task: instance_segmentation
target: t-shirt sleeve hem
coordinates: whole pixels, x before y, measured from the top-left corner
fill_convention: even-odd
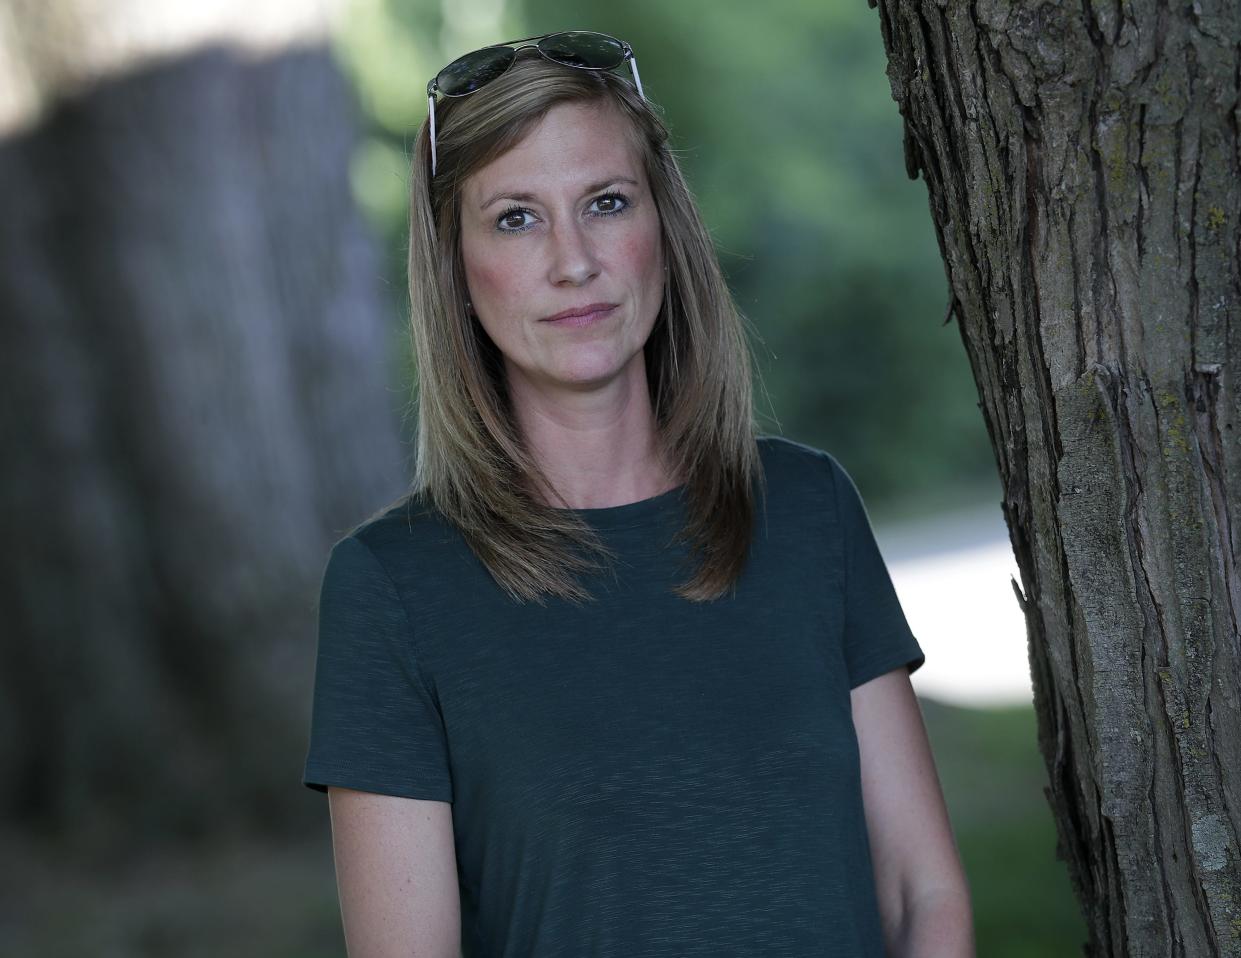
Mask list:
[[[884,655],[856,666],[850,670],[850,691],[875,678],[901,666],[906,666],[910,675],[925,663],[925,654],[913,637],[909,636],[901,646]]]
[[[452,802],[453,796],[451,785],[410,782],[397,782],[383,776],[354,768],[347,769],[325,765],[307,765],[302,778],[302,784],[316,792],[326,793],[329,786],[333,786],[380,794],[406,798]]]

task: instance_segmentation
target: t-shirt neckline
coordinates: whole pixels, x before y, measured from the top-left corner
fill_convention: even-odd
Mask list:
[[[639,524],[661,513],[681,500],[686,484],[682,483],[653,497],[615,506],[577,509],[555,509],[558,512],[575,514],[596,528],[605,529],[627,528]]]

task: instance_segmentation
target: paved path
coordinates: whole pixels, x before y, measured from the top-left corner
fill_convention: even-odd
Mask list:
[[[953,704],[972,706],[1006,705],[1032,702],[1025,623],[1010,580],[1021,580],[999,504],[981,511],[941,515],[896,527],[875,527],[875,534],[911,627],[926,654],[926,663],[910,677],[916,693]]]

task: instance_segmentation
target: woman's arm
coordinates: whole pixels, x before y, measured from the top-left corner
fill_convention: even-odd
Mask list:
[[[337,880],[348,958],[460,958],[460,907],[450,802],[411,799],[333,787],[328,789]]]
[[[856,687],[851,694],[853,720],[859,744],[863,798],[886,948],[892,958],[974,958],[974,936],[968,884],[954,839],[922,716],[905,665]]]

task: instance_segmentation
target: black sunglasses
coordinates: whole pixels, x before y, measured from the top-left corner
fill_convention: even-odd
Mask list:
[[[633,52],[628,43],[604,34],[590,31],[569,31],[509,41],[477,50],[459,57],[440,70],[427,86],[430,119],[431,175],[435,175],[436,162],[434,105],[436,92],[448,97],[462,97],[474,92],[505,73],[515,61],[518,48],[533,46],[544,58],[563,65],[586,70],[612,70],[628,60],[638,93],[645,100]]]

